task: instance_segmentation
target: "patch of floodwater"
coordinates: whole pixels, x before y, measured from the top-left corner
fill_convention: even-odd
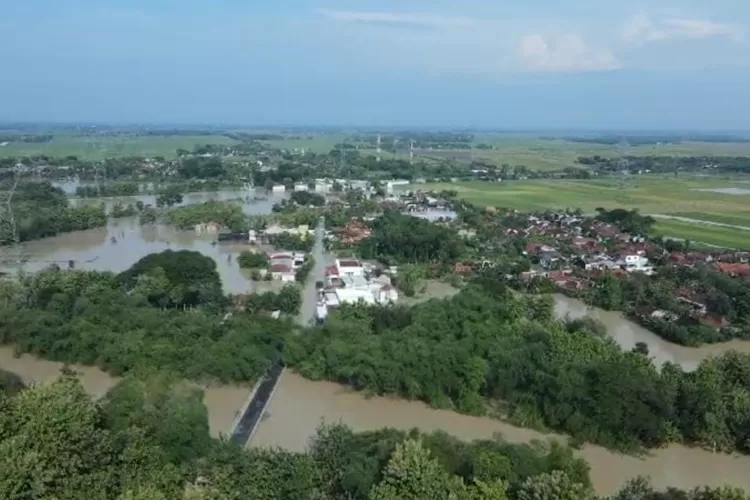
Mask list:
[[[245,246],[217,244],[215,235],[198,235],[191,231],[180,231],[168,226],[141,226],[137,217],[113,220],[105,227],[67,233],[53,237],[30,241],[14,247],[6,247],[0,261],[0,271],[14,273],[18,271],[35,272],[54,264],[67,267],[71,260],[77,269],[122,272],[146,255],[167,250],[195,250],[214,259],[226,292],[235,294],[269,290],[267,286],[255,283],[249,279],[249,272],[240,269],[237,258]],[[248,191],[221,191],[206,193],[188,193],[183,204],[193,204],[213,200],[221,201],[235,199],[243,199],[243,210],[249,215],[269,215],[273,205],[280,197],[257,200],[247,196]],[[116,203],[134,203],[139,200],[145,203],[155,203],[155,197],[148,195],[128,197],[99,199],[77,199],[77,203],[105,203],[109,208]]]
[[[137,218],[124,218],[113,221],[106,227],[68,233],[45,239],[32,241],[5,249],[4,261],[0,262],[0,270],[12,273],[19,271],[35,272],[55,264],[65,268],[72,260],[76,269],[122,272],[146,255],[167,250],[195,250],[214,259],[226,292],[235,294],[252,292],[255,288],[246,271],[240,269],[237,258],[244,247],[240,245],[227,245],[215,243],[215,235],[198,235],[191,231],[178,231],[168,226],[141,226]]]
[[[733,187],[729,187],[725,188],[716,188],[710,189],[704,188],[698,189],[698,188],[690,190],[694,191],[711,192],[720,194],[739,195],[750,195],[750,189],[741,188]]]

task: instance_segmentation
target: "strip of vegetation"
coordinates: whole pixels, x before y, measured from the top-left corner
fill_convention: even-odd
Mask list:
[[[69,205],[67,197],[61,189],[54,187],[49,183],[22,183],[18,185],[10,199],[12,213],[0,219],[0,245],[12,244],[17,241],[22,242],[53,236],[63,233],[105,226],[107,222],[107,215],[102,207],[88,206],[73,207]]]

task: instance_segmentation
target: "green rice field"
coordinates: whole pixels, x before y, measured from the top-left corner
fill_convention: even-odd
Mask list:
[[[750,250],[750,230],[743,230],[723,227],[703,225],[704,224],[686,222],[671,220],[659,220],[654,226],[654,233],[662,236],[678,238],[722,247],[737,249]]]
[[[472,182],[413,185],[414,188],[436,190],[450,189],[458,192],[460,197],[482,206],[504,207],[527,211],[554,209],[581,209],[586,213],[592,213],[599,207],[610,209],[615,208],[638,209],[645,214],[664,214],[735,225],[750,227],[750,195],[736,195],[702,190],[732,187],[742,188],[743,184],[728,179],[688,179],[663,176],[639,176],[624,184],[614,179],[582,180],[545,180],[511,181],[499,183]],[[661,219],[655,226],[656,232],[666,236],[733,248],[750,248],[750,231],[733,228],[710,226],[696,222],[689,222]]]

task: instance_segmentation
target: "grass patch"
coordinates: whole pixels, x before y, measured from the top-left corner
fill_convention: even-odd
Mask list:
[[[196,136],[96,136],[60,135],[55,137],[48,143],[11,143],[0,148],[0,157],[43,155],[54,157],[76,156],[80,159],[97,160],[114,157],[133,156],[142,156],[146,157],[161,156],[168,158],[175,158],[177,148],[192,150],[194,146],[208,144],[232,144],[237,142],[222,135]]]
[[[705,213],[729,216],[740,213],[747,213],[748,197],[730,195],[705,191],[694,191],[699,188],[729,187],[733,185],[732,181],[721,179],[687,179],[662,176],[635,176],[625,185],[613,178],[590,180],[545,180],[509,181],[500,183],[476,182],[442,183],[413,186],[419,189],[456,190],[462,198],[478,205],[513,208],[526,211],[571,208],[579,208],[588,213],[594,212],[597,207],[638,209],[645,214],[664,214]]]
[[[329,135],[318,135],[296,136],[283,139],[275,140],[259,141],[269,146],[278,149],[285,149],[291,151],[296,149],[299,150],[303,149],[307,152],[320,153],[328,153],[335,148],[336,145],[342,143],[345,139],[345,135],[331,134]]]
[[[749,212],[730,214],[720,214],[695,212],[675,213],[670,215],[679,216],[698,220],[702,220],[719,223],[746,227],[750,228],[750,210]],[[748,199],[748,203],[750,203],[750,199]]]
[[[715,245],[735,249],[750,250],[750,231],[746,231],[737,229],[715,226],[701,225],[703,224],[671,220],[658,220],[654,227],[654,233],[659,235]]]

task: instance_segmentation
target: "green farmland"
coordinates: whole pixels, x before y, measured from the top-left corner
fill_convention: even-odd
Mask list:
[[[222,135],[193,136],[112,136],[74,135],[57,135],[50,142],[42,143],[30,143],[14,142],[0,148],[0,157],[43,155],[54,157],[76,156],[81,159],[96,160],[115,157],[132,156],[142,156],[146,157],[161,156],[168,158],[176,156],[176,150],[180,148],[190,150],[196,145],[215,144],[231,144],[237,142]]]
[[[581,209],[587,213],[593,213],[597,207],[638,209],[645,214],[665,214],[734,225],[750,227],[750,195],[735,195],[699,190],[744,186],[735,181],[720,179],[679,179],[657,176],[634,177],[628,184],[621,184],[615,180],[554,180],[512,181],[500,183],[475,182],[414,185],[419,189],[443,190],[448,189],[457,191],[460,197],[478,205],[513,208],[526,211],[554,209]],[[675,220],[659,220],[655,227],[658,232],[667,236],[734,248],[750,248],[750,231]]]
[[[722,247],[740,249],[750,250],[750,230],[745,230],[715,226],[711,226],[703,224],[671,220],[659,220],[654,226],[654,233],[662,236],[678,238]]]

